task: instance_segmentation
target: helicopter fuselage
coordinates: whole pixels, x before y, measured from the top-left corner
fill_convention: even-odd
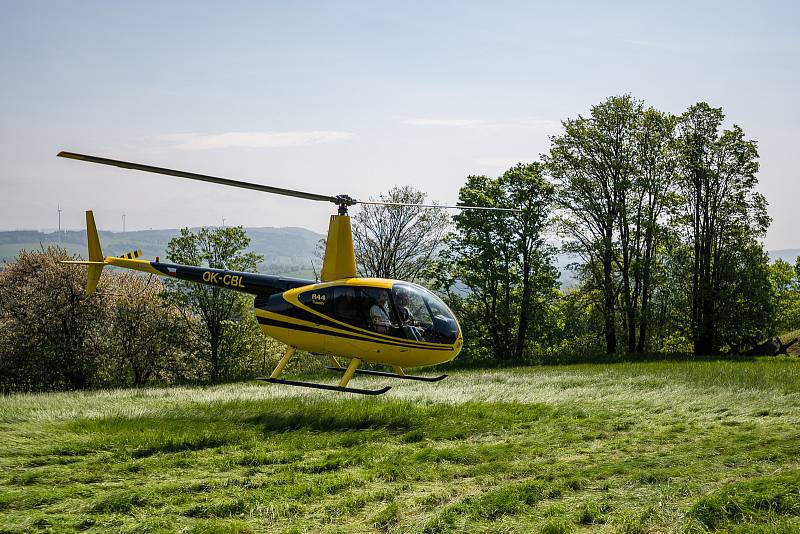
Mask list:
[[[437,297],[420,286],[396,280],[372,278],[352,278],[298,287],[274,295],[255,297],[256,316],[264,333],[287,344],[313,353],[360,359],[368,362],[403,367],[429,366],[450,361],[458,355],[463,343],[460,327],[452,313]],[[404,297],[403,306],[398,303],[397,296],[400,291]]]
[[[435,295],[421,286],[397,280],[377,278],[350,278],[320,283],[311,280],[125,258],[108,257],[104,260],[109,264],[202,284],[216,286],[254,295],[255,314],[263,333],[290,346],[316,354],[359,359],[367,362],[403,367],[429,366],[450,361],[460,353],[463,342],[460,326],[449,308]]]

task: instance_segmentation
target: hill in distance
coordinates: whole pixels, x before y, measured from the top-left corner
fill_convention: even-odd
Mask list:
[[[266,273],[305,278],[314,278],[314,270],[310,261],[314,260],[314,268],[320,269],[319,261],[314,259],[313,254],[319,240],[325,238],[321,234],[299,227],[257,227],[245,229],[251,240],[250,250],[264,256],[264,260],[258,267],[259,271]],[[98,231],[104,255],[120,255],[138,249],[142,250],[144,259],[159,257],[166,262],[166,248],[170,239],[179,235],[179,229],[164,229],[121,232]],[[21,249],[34,250],[44,246],[59,244],[59,236],[57,232],[23,231],[0,231],[0,262],[13,262]],[[87,245],[86,230],[62,232],[60,244],[73,254],[86,257]]]
[[[798,257],[800,256],[800,249],[781,249],[781,250],[768,251],[770,261],[773,262],[779,259],[782,259],[787,262],[793,265]]]

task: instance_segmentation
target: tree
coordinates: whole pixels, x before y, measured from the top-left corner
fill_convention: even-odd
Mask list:
[[[642,103],[628,95],[610,98],[591,109],[590,116],[564,121],[565,134],[551,138],[551,151],[545,158],[547,170],[555,179],[558,186],[558,205],[564,214],[562,227],[568,239],[566,247],[569,251],[578,254],[587,265],[599,267],[588,269],[591,284],[601,291],[606,351],[609,355],[617,351],[615,315],[618,279],[615,275],[615,262],[619,265],[624,293],[623,298],[631,329],[636,327],[630,319],[633,313],[631,298],[630,277],[632,246],[638,237],[631,234],[629,220],[631,213],[627,203],[636,178],[637,142],[646,143],[646,138],[639,130]],[[619,243],[621,250],[614,250]]]
[[[135,386],[142,386],[155,377],[169,379],[167,369],[173,367],[172,362],[188,357],[184,351],[188,342],[187,329],[178,311],[161,298],[165,285],[153,276],[146,277],[132,273],[121,274],[109,272],[103,275],[113,299],[109,306],[108,321],[111,327],[108,333],[109,350],[119,355],[118,373],[126,375],[125,384],[131,383]]]
[[[654,287],[654,272],[658,268],[657,255],[670,231],[664,217],[675,201],[673,194],[676,162],[674,136],[677,118],[648,107],[641,115],[636,133],[636,175],[626,196],[632,200],[625,203],[628,226],[627,241],[632,244],[629,248],[630,254],[623,254],[623,264],[629,262],[632,267],[622,274],[627,279],[633,279],[624,284],[628,334],[628,351],[642,353],[649,333],[648,328],[651,314],[650,305]],[[636,339],[636,326],[637,318],[639,331]],[[624,225],[620,223],[620,231],[624,232]]]
[[[216,286],[210,286],[169,279],[167,292],[171,300],[181,308],[199,318],[208,347],[212,381],[219,380],[221,371],[229,364],[225,360],[230,356],[228,352],[220,350],[227,331],[231,328],[231,321],[239,322],[251,304],[242,294]],[[258,263],[264,258],[252,252],[245,252],[251,241],[243,228],[239,227],[201,228],[196,234],[186,228],[182,229],[180,235],[170,240],[167,250],[167,255],[170,260],[178,263],[197,266],[204,265],[214,268],[254,272]]]
[[[440,247],[449,223],[448,215],[441,209],[412,206],[392,206],[363,204],[353,218],[353,237],[358,269],[362,276],[377,277],[415,281],[419,279],[424,270],[430,266],[433,257]],[[409,186],[391,188],[389,193],[380,197],[380,202],[420,204],[425,203],[426,194]]]
[[[719,349],[726,348],[731,352],[738,353],[756,346],[765,339],[775,334],[777,304],[775,291],[770,279],[770,269],[768,256],[761,243],[751,237],[741,236],[735,246],[730,246],[718,257],[715,269],[718,273],[718,281],[715,286],[714,321],[715,335],[719,342]]]
[[[482,346],[487,347],[495,359],[502,360],[522,360],[531,338],[543,324],[556,283],[557,273],[552,264],[553,249],[545,243],[543,235],[548,222],[555,188],[543,178],[538,162],[527,165],[520,164],[508,170],[498,179],[470,175],[459,193],[459,201],[466,205],[508,208],[519,208],[519,212],[493,212],[465,210],[453,217],[457,231],[448,239],[448,249],[442,260],[450,268],[440,270],[437,285],[441,290],[465,285],[467,291],[456,297],[456,307],[469,313],[464,321],[473,329]]]
[[[796,285],[800,286],[800,256],[798,256],[795,261],[794,270],[795,268],[795,275]]]
[[[52,246],[38,251],[21,251],[16,262],[7,265],[0,275],[0,382],[2,389],[30,391],[57,389],[82,389],[98,385],[96,370],[103,355],[98,343],[103,328],[107,298],[106,288],[102,284],[94,296],[87,298],[83,288],[86,278],[86,267],[61,264],[60,260],[76,259],[60,247]]]
[[[758,158],[756,143],[746,139],[741,128],[735,125],[729,130],[720,131],[724,116],[721,108],[713,108],[702,102],[692,106],[680,117],[678,141],[679,158],[679,184],[683,199],[684,222],[689,231],[687,238],[693,250],[693,258],[690,314],[694,349],[697,354],[718,354],[723,342],[720,330],[720,310],[728,304],[723,298],[738,300],[738,295],[723,291],[724,277],[738,276],[735,270],[737,249],[752,246],[752,242],[764,235],[769,224],[764,197],[753,190],[757,184]]]

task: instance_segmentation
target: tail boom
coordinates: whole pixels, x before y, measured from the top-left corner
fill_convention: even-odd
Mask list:
[[[107,265],[134,270],[160,276],[165,276],[202,284],[212,285],[255,295],[269,295],[315,283],[315,281],[254,273],[167,263],[138,259],[142,252],[137,250],[119,257],[111,256],[103,256],[92,212],[86,211],[89,261],[64,261],[60,263],[86,265],[89,271],[89,275],[86,288],[87,294],[91,295],[95,291],[103,267]]]

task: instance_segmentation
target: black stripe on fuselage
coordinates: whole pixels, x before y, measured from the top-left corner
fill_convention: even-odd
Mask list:
[[[419,344],[413,343],[401,337],[385,335],[374,334],[344,323],[336,322],[324,315],[318,315],[295,305],[285,299],[283,295],[273,295],[265,303],[256,298],[256,308],[272,313],[311,323],[349,332],[361,336],[369,341],[384,342],[397,344],[399,342],[409,347],[425,349],[429,348],[438,349],[427,344]],[[437,342],[436,346],[449,345]]]
[[[283,292],[290,289],[314,284],[314,281],[254,273],[166,263],[156,262],[149,262],[153,268],[165,274],[182,280],[225,288],[256,295],[270,295]]]
[[[257,319],[260,324],[314,333],[322,334],[374,343],[426,350],[443,351],[451,351],[454,347],[448,345],[430,346],[422,346],[405,343],[399,340],[393,341],[382,338],[372,338],[361,335],[353,335],[337,332],[322,329],[304,325],[300,325],[263,317],[257,315]]]

